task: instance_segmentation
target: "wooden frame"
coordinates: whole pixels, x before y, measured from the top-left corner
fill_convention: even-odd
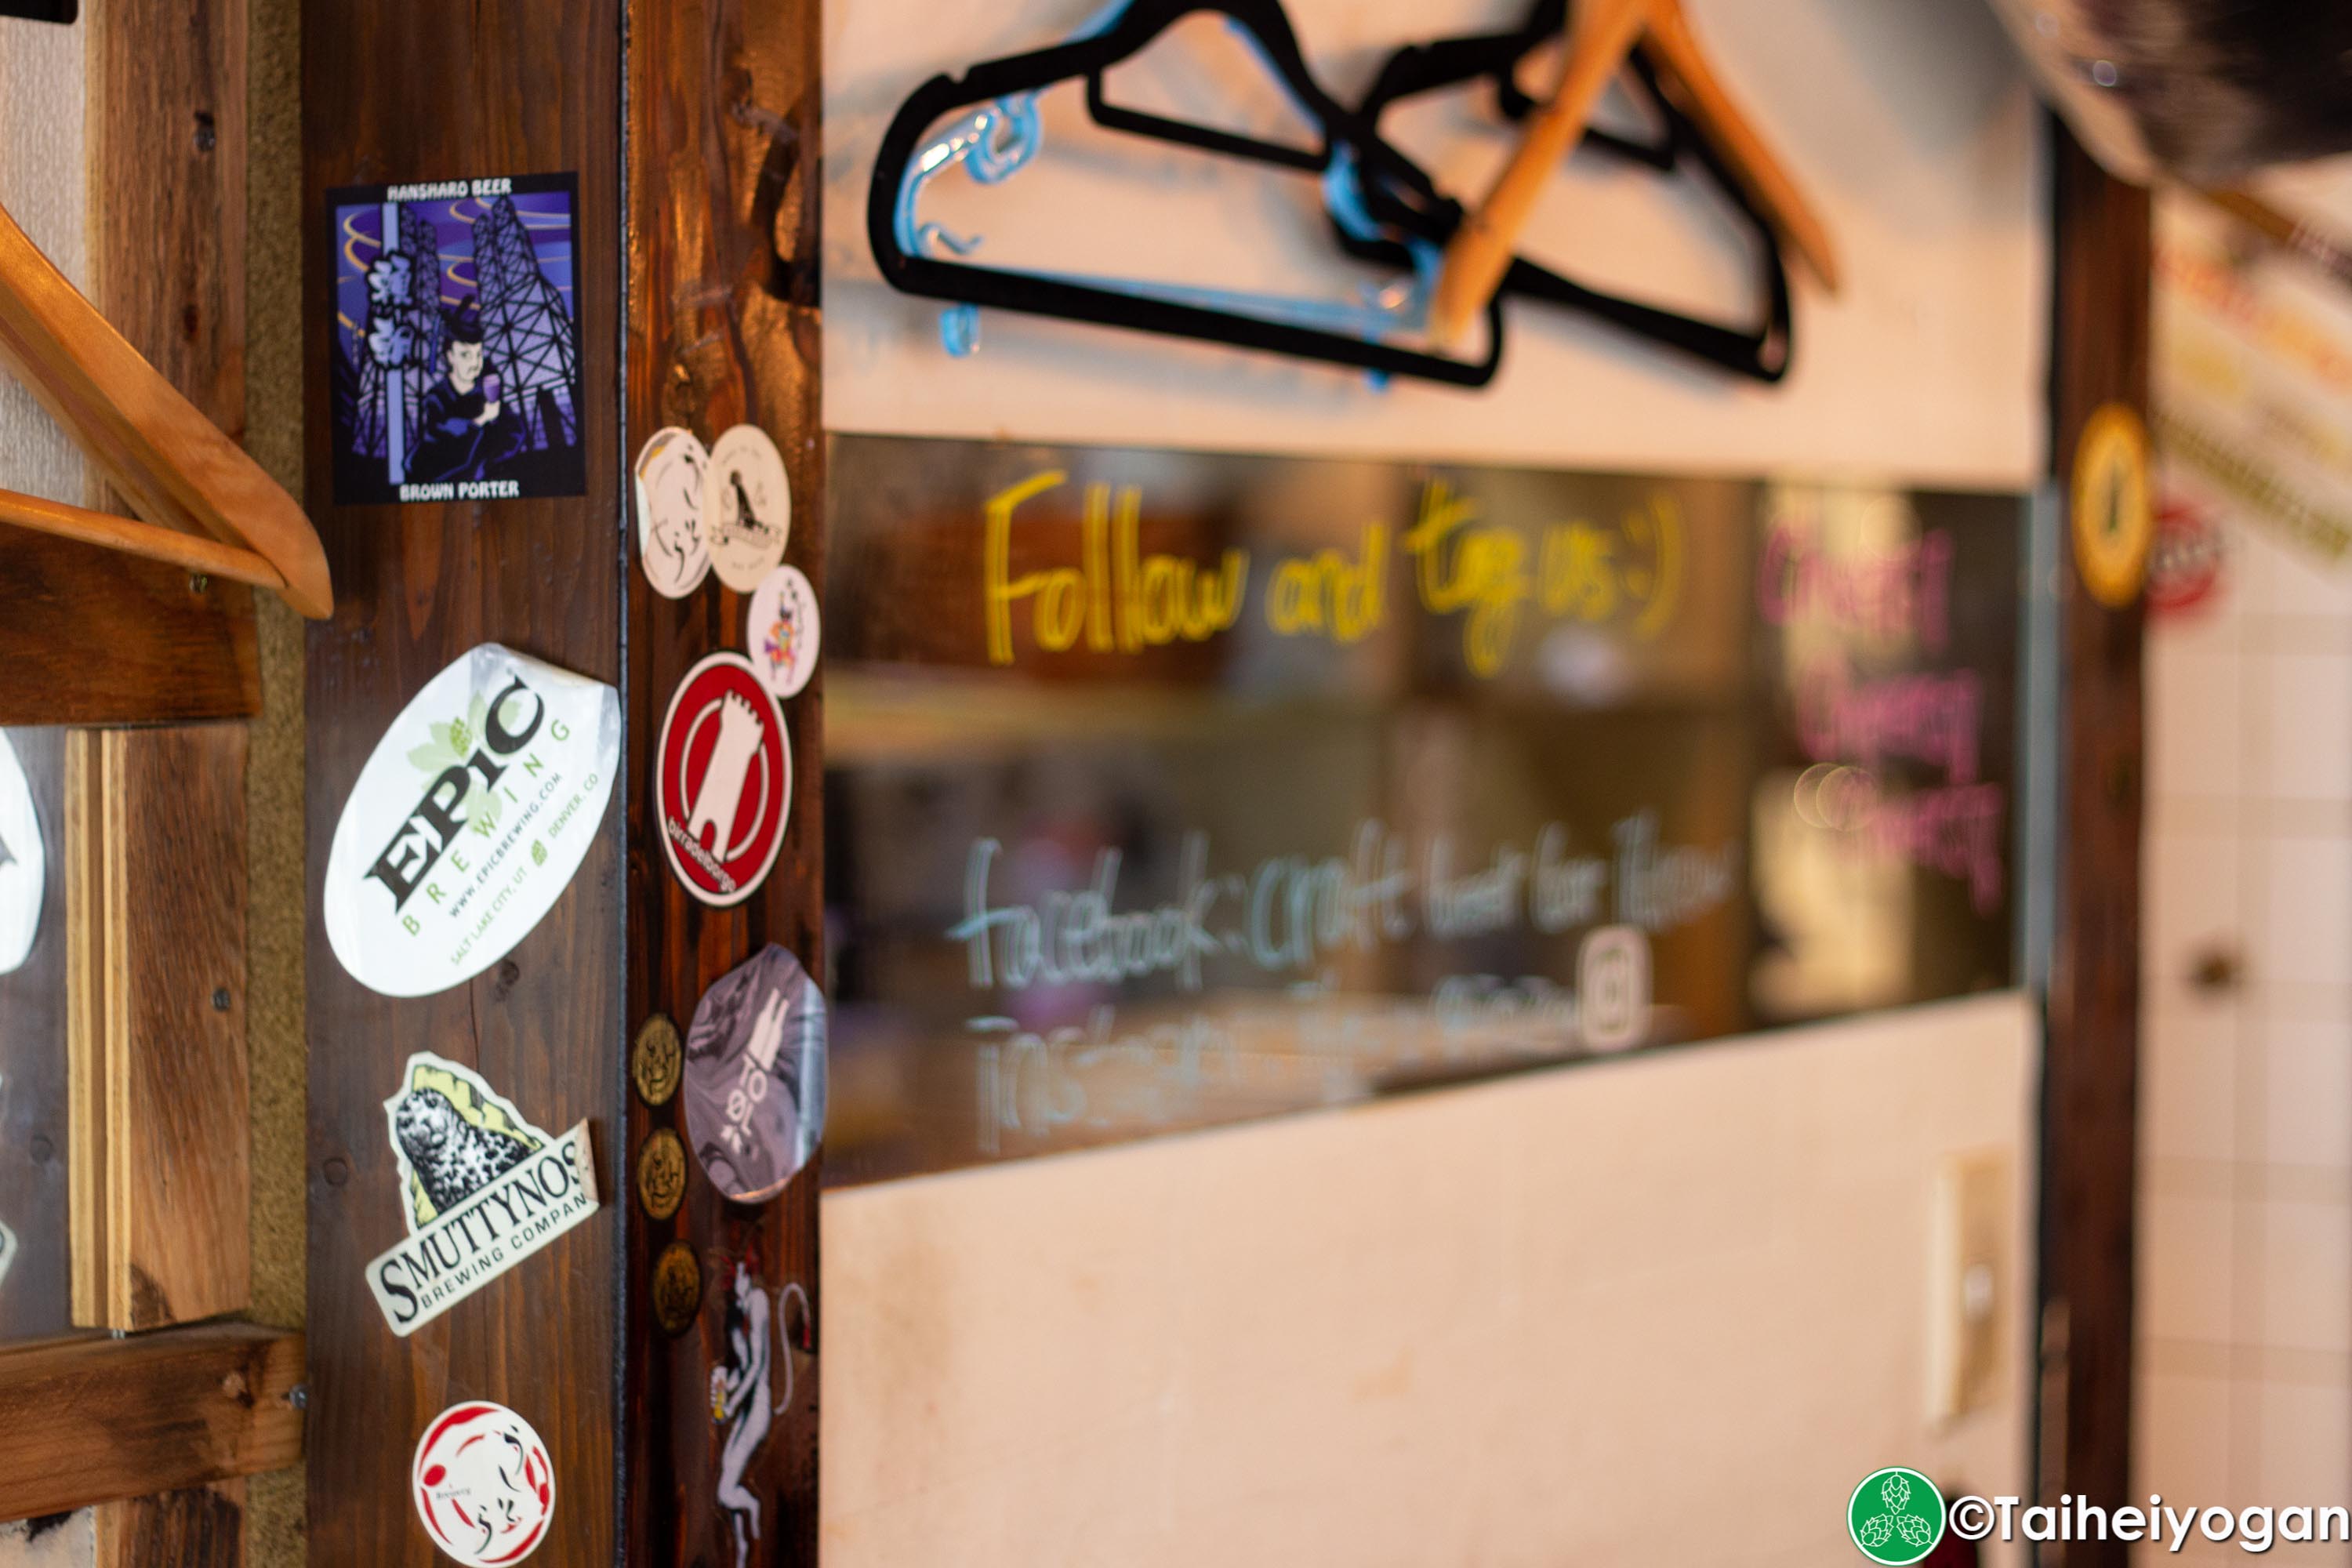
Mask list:
[[[92,1338],[17,1349],[0,1354],[0,1520],[32,1517],[283,1468],[300,1458],[303,1421],[300,1400],[305,1343],[299,1333],[226,1322],[119,1341]]]
[[[240,1310],[249,1301],[249,1128],[245,1026],[245,734],[240,724],[159,731],[78,731],[68,737],[66,835],[74,1318],[79,1326],[140,1331]]]
[[[234,440],[245,428],[246,10],[234,0],[110,0],[87,18],[90,300],[123,338]],[[253,597],[248,588],[177,566],[96,550],[77,542],[7,528],[0,540],[0,658],[15,678],[0,686],[0,725],[176,722],[251,715],[260,708]],[[83,502],[112,512],[128,510],[95,477]]]

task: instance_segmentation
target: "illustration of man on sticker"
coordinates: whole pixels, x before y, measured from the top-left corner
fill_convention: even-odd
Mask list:
[[[338,504],[483,500],[585,493],[578,307],[575,292],[576,179],[569,174],[343,188],[330,195],[336,265],[331,414]]]

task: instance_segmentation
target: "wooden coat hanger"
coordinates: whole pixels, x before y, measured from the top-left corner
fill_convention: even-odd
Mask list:
[[[1486,308],[1512,262],[1516,242],[1548,178],[1583,134],[1607,85],[1632,49],[1640,46],[1682,108],[1714,139],[1732,171],[1780,237],[1832,294],[1840,288],[1840,269],[1825,226],[1730,96],[1706,59],[1678,0],[1578,0],[1559,79],[1550,98],[1531,121],[1516,153],[1448,247],[1430,311],[1433,334],[1440,345],[1452,342]]]
[[[0,362],[26,386],[143,521],[0,489],[0,521],[276,591],[299,613],[315,620],[331,614],[331,579],[317,533],[295,500],[121,337],[0,208]]]

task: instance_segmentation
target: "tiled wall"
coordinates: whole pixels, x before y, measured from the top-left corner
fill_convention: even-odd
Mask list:
[[[2140,1187],[2137,1487],[2175,1501],[2232,1506],[2352,1504],[2352,566],[2324,567],[2252,524],[2231,521],[2221,587],[2206,604],[2152,623],[2147,676],[2150,713]],[[2289,1562],[2352,1563],[2352,1545],[2280,1547]],[[2210,1563],[2242,1560],[2235,1545],[2204,1547]],[[2195,1542],[2176,1561],[2200,1561]]]

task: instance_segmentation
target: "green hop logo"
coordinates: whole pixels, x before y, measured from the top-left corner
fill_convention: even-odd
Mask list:
[[[1943,1537],[1948,1523],[1944,1500],[1928,1478],[1911,1468],[1887,1468],[1871,1474],[1855,1489],[1849,1502],[1849,1530],[1856,1547],[1873,1563],[1897,1566],[1920,1563]]]

